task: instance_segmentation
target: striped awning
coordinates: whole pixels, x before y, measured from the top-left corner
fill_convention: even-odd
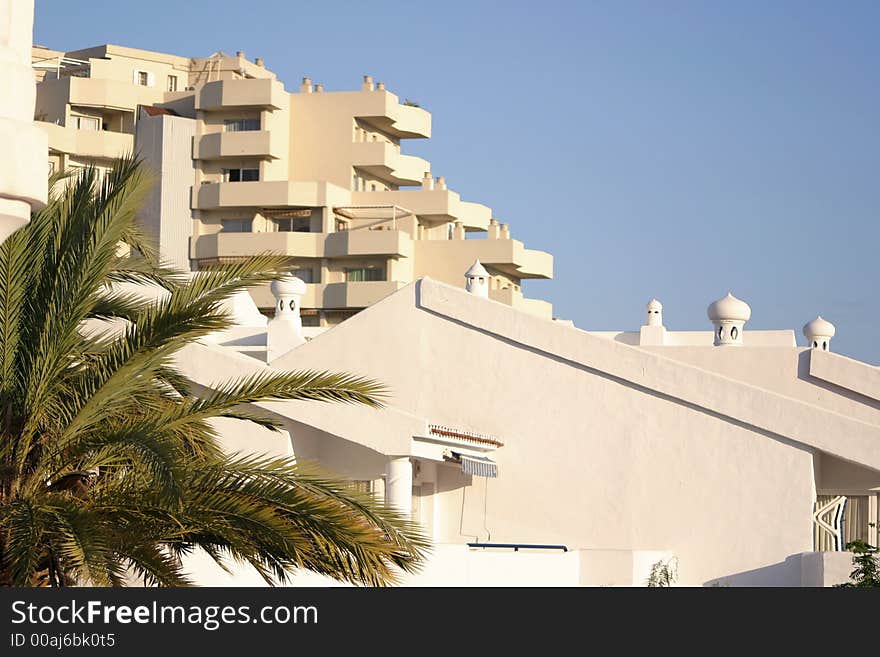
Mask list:
[[[462,472],[469,475],[490,478],[496,478],[498,475],[497,463],[486,457],[461,454],[456,454],[460,460]]]

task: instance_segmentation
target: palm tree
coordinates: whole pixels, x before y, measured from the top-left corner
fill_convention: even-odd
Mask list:
[[[252,565],[269,584],[284,583],[299,568],[360,584],[383,585],[421,566],[428,543],[415,524],[347,484],[291,459],[224,454],[209,419],[217,417],[235,418],[275,429],[276,423],[248,404],[258,401],[300,399],[380,406],[385,391],[377,382],[344,374],[276,371],[229,382],[197,397],[174,365],[174,354],[193,340],[230,326],[221,303],[235,292],[278,278],[284,271],[284,258],[260,256],[186,277],[158,265],[155,253],[137,229],[134,216],[148,184],[142,166],[133,158],[124,158],[102,180],[92,168],[59,184],[47,207],[0,246],[0,585],[123,585],[134,577],[149,585],[178,586],[190,584],[184,557],[200,547],[224,568],[240,562]],[[147,283],[165,288],[158,301],[121,290],[120,282]],[[117,327],[99,334],[82,329],[101,320]]]

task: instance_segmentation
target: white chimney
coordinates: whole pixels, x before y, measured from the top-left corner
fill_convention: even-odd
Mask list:
[[[833,324],[824,319],[820,315],[817,318],[807,323],[803,328],[803,332],[808,341],[811,348],[818,349],[825,351],[830,351],[830,343],[831,339],[835,334],[836,330]]]
[[[651,299],[646,306],[647,315],[646,322],[640,329],[640,335],[639,344],[649,346],[661,346],[665,344],[666,331],[663,325],[662,312],[662,304],[656,299]]]
[[[434,180],[430,172],[424,172],[422,183],[422,190],[434,190]]]
[[[283,278],[272,282],[270,286],[271,291],[275,298],[275,315],[267,324],[267,362],[272,362],[306,341],[303,335],[300,311],[301,300],[306,291],[306,285],[304,281],[290,274],[286,274]]]
[[[743,334],[744,324],[750,319],[751,309],[745,302],[728,293],[728,295],[710,304],[707,310],[707,315],[714,326],[714,345],[719,346],[741,346],[743,342]]]
[[[480,262],[478,258],[465,274],[466,282],[466,290],[473,295],[484,298],[489,298],[489,273]]]
[[[374,91],[374,85],[372,76],[368,75],[364,75],[363,80],[362,87],[362,91]]]
[[[646,326],[663,326],[662,311],[662,304],[657,299],[653,298],[647,305],[647,315]]]
[[[308,77],[304,77],[301,84],[300,91],[303,93],[312,93],[313,90],[312,85],[312,80]]]

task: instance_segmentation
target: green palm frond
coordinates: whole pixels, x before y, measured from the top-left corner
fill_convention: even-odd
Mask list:
[[[54,179],[48,205],[0,246],[0,585],[64,585],[83,583],[110,587],[138,582],[162,586],[187,586],[186,558],[201,549],[223,567],[250,563],[270,584],[285,583],[298,568],[361,584],[384,585],[419,567],[429,546],[418,526],[371,497],[355,493],[347,483],[291,459],[230,456],[223,451],[212,418],[233,418],[273,429],[279,422],[255,404],[270,400],[301,400],[381,406],[388,390],[373,380],[343,373],[270,371],[220,383],[200,393],[174,366],[174,355],[194,340],[229,326],[224,306],[231,294],[280,278],[288,259],[268,254],[190,274],[160,264],[155,247],[133,220],[150,181],[135,158],[124,158],[103,178],[92,168]],[[145,295],[125,284],[149,285],[156,293]]]

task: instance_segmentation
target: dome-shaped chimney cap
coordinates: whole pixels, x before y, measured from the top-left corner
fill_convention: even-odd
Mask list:
[[[804,335],[809,340],[816,338],[832,338],[835,334],[835,328],[833,324],[824,319],[820,316],[816,316],[818,317],[804,325],[803,330]]]
[[[303,280],[290,274],[285,274],[282,279],[273,281],[270,286],[270,290],[275,297],[296,295],[303,296],[306,292],[306,285]]]
[[[748,304],[729,293],[724,297],[717,300],[710,304],[707,309],[707,314],[710,321],[748,321],[750,318],[751,310]]]
[[[646,307],[648,311],[662,311],[663,306],[661,302],[655,298],[652,298],[648,303]]]
[[[485,268],[481,263],[479,259],[477,259],[466,272],[465,276],[470,278],[481,277],[487,278],[490,276],[488,272]]]

